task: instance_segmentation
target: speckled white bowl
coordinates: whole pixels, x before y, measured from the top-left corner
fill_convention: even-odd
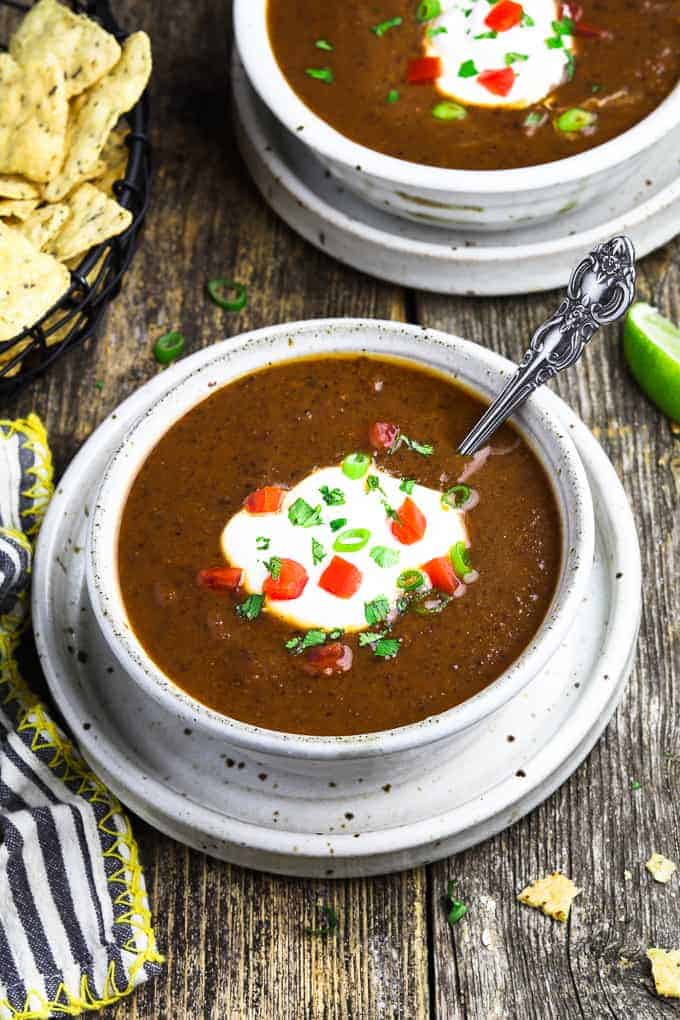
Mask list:
[[[514,697],[543,669],[567,634],[583,596],[592,566],[594,538],[593,508],[587,479],[574,445],[550,409],[550,401],[538,391],[519,413],[517,422],[551,477],[561,512],[563,549],[560,579],[547,617],[528,648],[498,680],[462,705],[417,723],[388,731],[345,737],[316,737],[277,732],[239,722],[205,707],[176,686],[152,661],[136,639],[126,614],[118,583],[117,552],[120,519],[131,484],[150,451],[170,426],[200,401],[234,379],[269,364],[311,354],[365,351],[404,359],[440,370],[487,397],[500,390],[507,376],[495,355],[476,345],[441,333],[399,323],[340,319],[298,323],[259,330],[216,345],[208,362],[203,354],[197,368],[152,404],[126,435],[104,473],[92,513],[86,563],[88,591],[100,629],[118,663],[148,699],[150,716],[156,703],[181,724],[190,724],[195,741],[220,742],[224,750],[248,755],[278,771],[307,775],[312,786],[332,775],[336,780],[358,775],[369,776],[372,785],[413,774],[435,755],[439,761],[457,754],[474,736],[476,727]],[[138,731],[145,740],[142,719]]]
[[[488,171],[452,170],[412,163],[383,154],[351,141],[315,114],[304,104],[286,80],[272,51],[267,28],[267,0],[234,0],[235,42],[249,78],[262,100],[288,129],[306,142],[327,168],[351,190],[376,207],[416,221],[479,230],[499,230],[538,223],[583,206],[617,190],[637,169],[652,146],[680,123],[680,85],[644,120],[619,136],[588,151],[544,165],[510,170]]]

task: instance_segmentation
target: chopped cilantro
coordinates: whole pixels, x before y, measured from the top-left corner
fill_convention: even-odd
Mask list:
[[[399,99],[399,92],[395,89],[391,89],[388,93],[386,98],[386,102],[390,104],[396,103]]]
[[[307,68],[305,71],[308,77],[322,81],[327,84],[333,83],[334,79],[332,70],[328,67],[322,68]]]
[[[297,498],[289,508],[288,513],[288,517],[291,523],[296,526],[307,527],[317,526],[322,524],[321,515],[321,504],[314,508],[302,498]]]
[[[381,637],[372,647],[373,652],[376,657],[388,659],[396,657],[400,649],[401,639]]]
[[[364,604],[364,610],[366,622],[372,626],[385,620],[389,614],[390,608],[389,600],[384,596],[381,595]]]
[[[286,642],[284,647],[293,654],[300,654],[309,648],[322,645],[324,644],[327,638],[326,631],[319,629],[311,629],[301,636],[296,636],[290,639]]]
[[[426,33],[429,38],[432,38],[438,35],[443,34],[448,34],[448,29],[443,26],[437,26],[439,27],[429,28]]]
[[[527,61],[528,59],[528,55],[513,51],[511,51],[506,53],[504,59],[506,66],[511,66],[513,63]]]
[[[252,594],[241,603],[236,606],[236,613],[242,618],[251,621],[257,618],[260,614],[264,601],[264,596],[259,594]]]
[[[570,82],[573,78],[575,73],[575,60],[572,50],[565,49],[565,54],[567,61],[567,78]]]
[[[341,489],[337,488],[330,489],[327,485],[322,485],[319,490],[325,503],[330,506],[343,505],[345,502],[345,496]]]
[[[642,785],[638,780],[632,780],[631,783],[631,790],[634,791],[641,789]]]
[[[396,452],[402,444],[407,448],[424,456],[431,456],[434,452],[434,447],[430,444],[417,441],[400,432],[388,452],[390,455]]]
[[[520,22],[520,27],[535,27],[535,22],[533,18],[525,12],[522,15]]]
[[[322,562],[326,555],[325,547],[312,536],[312,553],[314,566]]]
[[[256,541],[256,551],[266,551],[269,549],[271,542],[271,538],[264,536],[257,536]]]
[[[371,31],[379,38],[383,36],[390,29],[400,26],[403,20],[400,16],[397,16],[386,20],[372,27]]]
[[[416,483],[414,479],[403,479],[400,485],[400,490],[405,492],[410,495],[412,493]]]
[[[337,518],[330,522],[331,531],[335,532],[339,530],[344,527],[347,523],[347,518]]]
[[[458,72],[458,76],[462,78],[477,76],[479,72],[478,71],[473,60],[469,59],[461,63]]]
[[[372,548],[369,554],[376,564],[383,568],[394,566],[399,562],[400,556],[398,551],[382,545],[379,545]]]
[[[326,51],[332,51],[333,47],[327,40],[323,39],[319,39],[315,41],[316,48]]]
[[[491,30],[478,34],[473,37],[474,40],[493,39],[497,38],[497,31]]]

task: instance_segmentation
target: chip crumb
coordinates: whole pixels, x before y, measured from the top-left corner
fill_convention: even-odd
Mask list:
[[[659,853],[654,852],[646,863],[646,867],[649,872],[656,881],[663,884],[668,883],[677,869],[677,865],[672,861]]]
[[[559,871],[555,871],[551,875],[535,881],[522,890],[516,899],[526,905],[541,910],[548,916],[563,923],[567,921],[573,900],[581,891],[570,879]]]
[[[680,950],[666,950],[658,948],[648,948],[647,956],[651,963],[656,992],[661,996],[673,998],[680,998]]]
[[[624,880],[629,882],[632,878],[632,873],[629,869],[625,869],[623,875],[624,873]]]

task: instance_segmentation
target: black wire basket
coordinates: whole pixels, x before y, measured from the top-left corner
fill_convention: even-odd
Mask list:
[[[0,342],[0,397],[17,390],[41,373],[68,350],[96,334],[109,302],[118,294],[125,271],[131,263],[149,202],[151,182],[151,158],[149,138],[150,114],[149,92],[147,88],[137,104],[125,117],[130,129],[126,142],[129,152],[125,176],[114,183],[113,190],[120,205],[132,212],[132,222],[125,232],[91,249],[70,273],[71,280],[69,288],[55,305],[37,322],[10,340]],[[108,0],[91,0],[80,2],[70,2],[71,9],[95,19],[121,43],[127,35],[116,22]],[[31,6],[12,0],[0,0],[0,8],[10,8],[22,16]]]

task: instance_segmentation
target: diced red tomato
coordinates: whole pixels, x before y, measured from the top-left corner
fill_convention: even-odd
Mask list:
[[[305,673],[312,676],[329,675],[346,672],[351,669],[353,661],[353,652],[349,646],[338,642],[310,648],[301,667]]]
[[[396,539],[404,545],[410,545],[420,540],[425,534],[427,523],[424,515],[412,499],[407,496],[397,512],[397,519],[391,521],[391,530]]]
[[[304,567],[296,561],[286,558],[281,558],[278,577],[274,579],[271,575],[266,578],[263,585],[263,593],[272,600],[291,600],[299,597],[307,584],[308,576]]]
[[[399,427],[391,423],[383,422],[374,422],[369,431],[369,441],[373,449],[379,450],[383,449],[386,450],[391,448],[399,435]]]
[[[286,490],[275,486],[266,486],[252,493],[246,498],[244,506],[247,511],[252,514],[274,513],[280,510],[285,494]]]
[[[363,576],[361,571],[355,566],[341,557],[335,555],[320,577],[318,584],[324,590],[340,598],[351,598],[358,590],[362,582]]]
[[[516,26],[520,21],[524,12],[522,5],[511,0],[501,0],[501,2],[495,4],[485,19],[485,25],[493,31],[500,32],[506,31]]]
[[[512,67],[501,68],[503,69],[485,70],[478,75],[477,81],[490,92],[495,95],[503,96],[507,96],[511,90],[515,80],[516,75]]]
[[[433,587],[440,592],[451,595],[456,591],[461,582],[460,582],[455,572],[449,555],[435,558],[424,564],[422,569],[427,573]]]
[[[201,570],[197,576],[197,583],[203,587],[215,590],[235,590],[241,585],[243,572],[241,568],[219,566]]]
[[[407,69],[407,81],[412,84],[432,82],[441,76],[442,72],[442,63],[440,57],[423,57],[410,60]]]

